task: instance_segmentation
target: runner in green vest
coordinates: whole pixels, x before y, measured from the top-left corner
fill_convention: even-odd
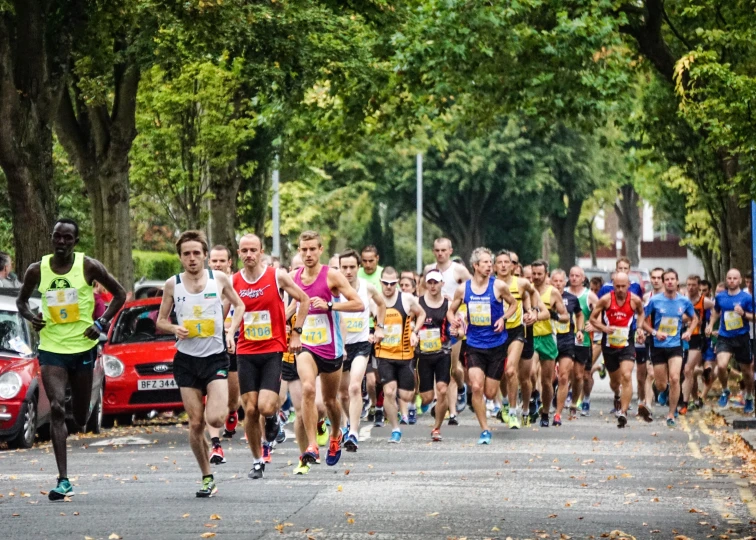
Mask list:
[[[125,290],[100,262],[74,250],[79,241],[79,227],[73,220],[59,219],[54,226],[52,237],[53,254],[44,256],[41,262],[30,264],[16,302],[21,316],[30,321],[40,335],[38,359],[41,367],[43,385],[51,407],[50,432],[59,475],[57,486],[48,493],[50,501],[62,500],[74,494],[67,473],[66,439],[68,434],[66,425],[65,394],[69,382],[71,387],[73,421],[79,426],[85,426],[89,416],[93,379],[93,370],[96,358],[98,339],[101,333],[107,333],[111,319],[120,310],[126,299]],[[93,321],[94,299],[92,284],[96,280],[113,294],[113,299],[102,317]],[[39,290],[42,300],[42,311],[36,315],[30,310],[29,299],[35,288]]]

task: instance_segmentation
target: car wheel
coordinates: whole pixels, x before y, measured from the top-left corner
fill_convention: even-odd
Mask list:
[[[103,409],[102,405],[103,397],[103,391],[101,387],[98,398],[90,414],[90,416],[86,426],[86,432],[91,432],[97,434],[101,433],[103,421]]]
[[[32,397],[32,399],[24,402],[21,407],[20,414],[23,419],[21,430],[15,438],[9,442],[9,446],[13,448],[22,448],[27,449],[32,447],[35,439],[37,425],[37,402],[36,397]]]

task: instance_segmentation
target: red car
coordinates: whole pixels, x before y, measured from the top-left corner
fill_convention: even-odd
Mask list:
[[[116,317],[103,348],[102,355],[106,379],[104,401],[104,423],[111,426],[115,420],[120,425],[126,425],[130,423],[134,414],[142,414],[154,411],[182,410],[183,406],[179,390],[173,377],[173,359],[175,352],[175,335],[158,331],[156,324],[161,298],[157,297],[127,302]]]

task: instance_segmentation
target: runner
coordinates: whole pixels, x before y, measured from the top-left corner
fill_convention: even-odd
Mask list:
[[[285,291],[299,306],[297,318],[302,321],[307,315],[309,298],[292,280],[287,271],[262,265],[263,246],[258,236],[246,233],[239,241],[238,255],[244,267],[233,276],[233,286],[244,305],[243,322],[237,344],[240,389],[245,415],[245,431],[254,461],[248,477],[254,479],[263,478],[265,466],[261,444],[263,430],[261,424],[264,419],[264,438],[269,444],[275,440],[279,432],[278,403],[282,372],[282,355],[288,349],[295,354],[301,349],[299,334],[293,334],[287,347],[285,309],[281,291]]]
[[[432,269],[438,270],[444,278],[442,293],[448,300],[452,300],[459,285],[472,278],[466,267],[462,264],[453,262],[451,258],[453,251],[451,239],[441,237],[434,240],[433,251],[436,262],[426,266],[423,273],[424,276]],[[464,410],[467,402],[467,393],[465,383],[465,372],[460,362],[463,340],[452,337],[451,359],[452,363],[451,380],[447,393],[450,418],[449,422],[451,426],[457,424],[456,415]]]
[[[573,364],[579,363],[576,359],[576,352],[578,348],[582,348],[585,321],[580,301],[577,296],[565,289],[566,281],[566,273],[560,269],[555,269],[551,275],[552,285],[561,293],[563,304],[569,316],[568,322],[556,322],[555,327],[557,342],[558,384],[557,388],[556,405],[553,421],[553,426],[562,426],[561,414],[568,396],[569,385],[572,379],[573,371]]]
[[[688,297],[694,308],[698,319],[698,324],[691,326],[692,331],[689,343],[688,357],[684,365],[684,379],[682,385],[683,402],[679,413],[683,415],[687,414],[689,403],[692,408],[695,404],[695,395],[691,401],[691,395],[696,385],[697,371],[702,365],[704,351],[706,347],[705,325],[707,320],[706,312],[714,307],[714,302],[702,294],[700,287],[701,283],[700,275],[689,275],[686,281]]]
[[[585,274],[582,268],[578,266],[573,266],[570,271],[569,277],[570,285],[568,291],[577,297],[585,324],[582,342],[576,343],[575,352],[575,361],[573,366],[572,387],[572,403],[570,409],[570,416],[575,417],[579,409],[583,410],[584,405],[583,398],[583,389],[586,373],[590,374],[592,363],[592,340],[593,328],[588,321],[592,310],[598,301],[596,294],[584,286],[585,280]],[[589,412],[589,403],[585,410]]]
[[[596,330],[590,323],[590,318],[586,326],[591,329],[592,335],[592,360],[590,368],[585,370],[585,375],[583,383],[583,397],[580,415],[585,417],[590,416],[590,397],[594,382],[594,375],[597,371],[602,379],[606,377],[606,372],[601,355],[602,350],[601,341],[603,336],[602,332]],[[597,275],[590,279],[589,286],[591,292],[598,298],[598,294],[603,285],[603,279]]]
[[[384,421],[382,388],[377,376],[377,361],[374,356],[374,347],[372,347],[371,354],[366,372],[366,387],[369,403],[367,419],[378,427],[383,426]],[[383,268],[379,263],[380,257],[377,248],[371,244],[363,248],[361,252],[361,265],[357,277],[369,283],[377,290],[381,290],[380,278]],[[374,333],[374,320],[371,316],[369,332]]]
[[[506,322],[517,310],[517,302],[506,283],[492,276],[493,258],[491,251],[486,248],[480,247],[474,250],[471,256],[470,263],[474,271],[473,277],[457,287],[447,317],[453,327],[458,330],[463,326],[457,317],[457,313],[463,302],[467,305],[467,356],[468,373],[473,393],[472,405],[482,431],[477,444],[490,444],[492,437],[487,421],[485,399],[494,399],[498,392],[506,358],[506,345],[507,337]],[[503,301],[508,307],[505,312]]]
[[[447,389],[451,379],[450,373],[451,367],[451,344],[448,328],[447,316],[449,304],[449,300],[442,295],[443,281],[443,275],[437,270],[430,270],[423,280],[426,287],[425,293],[419,300],[420,306],[426,314],[425,319],[418,333],[419,341],[419,356],[417,369],[419,377],[419,391],[423,406],[429,405],[434,399],[434,380],[436,402],[434,426],[431,433],[431,440],[436,441],[442,441],[440,429],[447,410]]]
[[[380,280],[383,267],[379,265],[380,257],[377,248],[371,244],[363,248],[361,252],[361,265],[357,277],[371,284],[377,291],[381,286]]]
[[[227,414],[228,394],[227,382],[229,365],[227,351],[234,354],[235,348],[234,336],[242,320],[245,306],[234,290],[230,280],[224,273],[203,269],[208,255],[207,241],[204,232],[190,230],[181,234],[176,244],[177,249],[184,271],[166,280],[156,327],[163,332],[175,334],[177,351],[173,363],[174,377],[180,390],[185,410],[189,417],[189,437],[190,445],[203,475],[202,487],[196,492],[196,497],[212,497],[218,491],[211,471],[207,444],[204,433],[205,422],[216,428],[223,426]],[[222,299],[226,299],[234,307],[234,315],[224,342],[223,313]],[[174,306],[179,325],[172,324],[170,316]],[[205,394],[207,398],[203,404]]]
[[[49,501],[58,501],[75,495],[68,477],[66,440],[68,435],[66,424],[66,389],[70,385],[71,407],[75,424],[83,429],[91,413],[90,405],[98,340],[101,333],[107,333],[112,318],[120,309],[126,300],[126,291],[100,262],[74,250],[79,241],[79,226],[71,219],[59,219],[54,226],[52,236],[53,254],[44,256],[40,262],[31,264],[27,270],[16,302],[20,316],[30,321],[39,334],[38,358],[44,389],[50,404],[50,432],[58,473],[57,486],[48,492]],[[96,280],[113,294],[113,299],[101,318],[92,320],[95,303],[92,284]],[[30,310],[29,299],[36,288],[42,296],[42,308],[36,315]]]
[[[753,297],[747,292],[741,289],[741,273],[736,269],[730,269],[726,276],[726,290],[717,294],[711,319],[706,329],[707,336],[711,335],[716,324],[720,322],[716,348],[718,376],[723,389],[718,403],[721,408],[727,407],[729,403],[730,392],[727,382],[728,375],[727,367],[732,357],[739,364],[745,385],[745,399],[744,414],[753,414],[754,410],[753,385],[753,359],[750,348],[749,329],[749,322],[754,320],[754,310]]]
[[[619,428],[624,428],[627,423],[627,412],[632,396],[632,375],[635,352],[633,341],[632,323],[636,315],[641,327],[644,320],[643,302],[641,298],[629,292],[630,283],[627,274],[618,271],[614,277],[613,290],[599,299],[591,314],[590,321],[593,327],[603,332],[602,343],[602,351],[606,368],[610,375],[610,385],[615,394],[614,401],[614,409],[618,411],[617,415]]]
[[[553,383],[555,371],[555,362],[559,354],[556,341],[553,334],[553,326],[551,320],[556,320],[561,323],[569,323],[570,316],[565,308],[561,295],[555,287],[546,283],[548,272],[548,263],[541,258],[531,264],[533,284],[538,292],[542,301],[550,315],[550,319],[540,320],[533,325],[534,349],[537,356],[541,370],[541,398],[540,427],[549,427],[549,410],[553,396]]]
[[[228,416],[226,417],[223,437],[230,438],[235,434],[238,421],[238,411],[240,403],[239,384],[236,354],[229,354],[228,393]],[[213,271],[222,272],[229,276],[233,274],[231,270],[232,262],[230,250],[223,245],[216,245],[210,251],[209,266]],[[222,464],[227,462],[220,442],[220,428],[216,428],[208,424],[207,429],[211,439],[210,463],[215,464]],[[224,301],[224,328],[227,332],[232,320],[233,313],[228,304]]]
[[[536,311],[531,308],[531,295],[536,293],[535,289],[529,280],[521,278],[516,278],[512,273],[514,266],[511,252],[502,249],[495,258],[496,277],[506,283],[517,302],[517,308],[514,315],[507,320],[506,327],[508,335],[506,346],[507,352],[505,370],[500,386],[501,393],[508,399],[508,407],[504,407],[501,414],[502,421],[506,422],[511,429],[519,429],[521,425],[519,417],[518,396],[518,383],[529,387],[531,366],[528,362],[532,359],[533,354],[532,341],[528,340],[529,348],[524,348],[526,342],[525,335],[526,324],[531,324],[535,319]],[[532,391],[523,389],[523,397],[527,393],[528,400]],[[521,358],[527,362],[521,366]]]
[[[319,461],[319,448],[317,442],[317,431],[318,415],[316,405],[316,379],[319,374],[323,400],[331,423],[331,430],[326,462],[329,466],[336,465],[340,459],[343,435],[341,429],[341,407],[338,398],[344,351],[343,342],[339,325],[339,312],[363,312],[364,306],[358,295],[341,272],[328,268],[320,263],[323,248],[320,235],[314,231],[304,231],[299,238],[299,251],[305,266],[293,274],[294,281],[310,298],[308,315],[301,326],[294,327],[292,331],[301,335],[302,350],[297,357],[297,370],[302,386],[302,413],[308,444],[300,459],[303,465],[310,465]],[[340,294],[346,298],[346,302],[339,301]]]
[[[342,399],[342,407],[347,418],[348,433],[344,445],[347,451],[355,453],[358,449],[360,420],[363,407],[362,383],[370,357],[373,343],[380,343],[383,338],[386,306],[383,296],[368,282],[357,277],[360,261],[359,253],[352,249],[348,249],[340,255],[340,267],[342,273],[364,304],[364,310],[360,313],[351,313],[342,317],[342,323],[345,333],[346,353],[347,357],[344,363],[340,392]],[[370,334],[369,329],[371,306],[371,300],[375,306],[375,332]],[[340,302],[345,302],[343,295]]]
[[[381,275],[382,293],[386,307],[384,338],[375,344],[375,353],[378,363],[378,370],[383,386],[385,414],[393,430],[388,442],[393,443],[401,442],[402,433],[399,427],[397,397],[407,403],[414,398],[415,387],[415,373],[413,362],[418,341],[418,331],[421,323],[426,317],[425,311],[420,307],[417,298],[409,294],[400,292],[397,287],[399,276],[393,267],[385,267]]]
[[[645,308],[645,320],[642,327],[654,338],[651,356],[656,387],[660,392],[666,388],[669,380],[670,393],[668,402],[669,410],[666,421],[669,427],[675,427],[675,414],[680,394],[680,377],[683,359],[682,341],[689,341],[692,333],[692,328],[682,332],[684,315],[690,318],[692,327],[698,326],[698,317],[691,302],[678,292],[678,276],[676,270],[668,269],[663,273],[664,293],[652,296]],[[638,415],[648,422],[652,421],[651,413],[642,401],[639,405]]]
[[[645,332],[639,332],[636,338],[636,357],[639,403],[643,401],[651,412],[653,403],[658,401],[661,395],[661,404],[666,405],[669,392],[668,386],[660,391],[656,387],[653,383],[654,379],[654,368],[648,369],[647,364],[651,359],[653,344],[653,337],[650,335],[645,335]],[[650,271],[650,278],[652,291],[645,293],[644,297],[644,305],[647,305],[651,298],[656,295],[664,293],[664,283],[663,279],[664,269],[660,267],[656,267]],[[641,379],[646,383],[641,388]]]

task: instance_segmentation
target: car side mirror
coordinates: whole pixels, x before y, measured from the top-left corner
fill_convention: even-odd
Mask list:
[[[98,340],[100,344],[104,344],[107,340],[107,334],[103,333],[100,333],[98,339]]]

